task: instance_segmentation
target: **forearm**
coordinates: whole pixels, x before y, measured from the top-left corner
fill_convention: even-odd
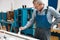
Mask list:
[[[29,22],[28,21],[25,27],[24,25],[24,29],[29,28],[34,22],[35,21],[31,19]]]

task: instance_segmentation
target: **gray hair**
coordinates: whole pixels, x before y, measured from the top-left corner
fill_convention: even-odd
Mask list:
[[[33,0],[33,3],[36,2],[40,4],[45,4],[45,0]]]

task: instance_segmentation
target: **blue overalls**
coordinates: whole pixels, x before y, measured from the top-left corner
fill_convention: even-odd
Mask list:
[[[50,33],[51,35],[50,30],[51,24],[48,22],[47,17],[47,12],[45,12],[45,15],[38,15],[38,13],[36,13],[36,19],[35,17],[36,21],[36,25],[35,34],[35,38],[42,40],[50,40]]]

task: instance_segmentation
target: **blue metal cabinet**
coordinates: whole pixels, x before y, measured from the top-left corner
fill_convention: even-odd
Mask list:
[[[6,12],[2,12],[2,16],[1,14],[2,18],[1,20],[3,20],[6,22],[1,22],[3,23],[1,24],[6,26],[8,24],[4,23],[7,22],[7,13]]]
[[[2,19],[2,13],[0,11],[0,22]]]
[[[19,30],[18,18],[18,10],[14,10],[14,19],[12,23],[11,21],[11,27],[10,29],[11,33],[14,28],[14,30],[15,34],[17,30],[15,29],[17,28]]]
[[[18,10],[14,10],[14,21],[18,21]]]

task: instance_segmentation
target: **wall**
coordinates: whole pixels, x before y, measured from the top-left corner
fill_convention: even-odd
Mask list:
[[[32,1],[34,0],[0,0],[0,13],[1,11],[4,12],[16,9],[21,8],[22,8],[22,5],[27,5],[27,7],[33,7]],[[49,1],[46,1],[46,5],[47,3]],[[45,1],[46,0],[44,0],[44,1]],[[12,9],[11,10],[11,8],[12,8]]]

